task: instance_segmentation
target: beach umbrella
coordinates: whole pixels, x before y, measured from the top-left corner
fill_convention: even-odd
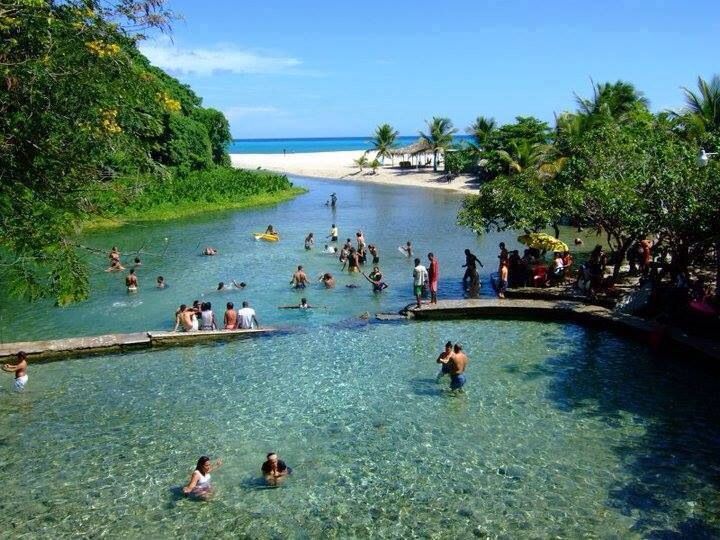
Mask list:
[[[546,233],[531,233],[525,235],[519,236],[517,240],[531,248],[534,248],[547,251],[568,251],[568,245],[554,237]]]

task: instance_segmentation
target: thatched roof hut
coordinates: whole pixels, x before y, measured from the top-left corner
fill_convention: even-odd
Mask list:
[[[391,154],[398,156],[414,156],[418,154],[432,152],[431,148],[429,144],[426,140],[422,139],[418,139],[417,141],[409,145],[395,149],[391,149]]]

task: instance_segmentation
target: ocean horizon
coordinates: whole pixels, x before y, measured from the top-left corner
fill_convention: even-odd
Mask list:
[[[368,136],[355,137],[319,137],[297,138],[272,138],[250,139],[233,139],[228,148],[228,152],[232,154],[279,154],[284,152],[291,153],[326,152],[340,151],[367,150],[372,149],[372,137]],[[398,136],[396,140],[396,146],[405,146],[413,143],[419,138],[416,134],[408,136]],[[470,141],[472,136],[463,134],[454,136],[455,142]]]

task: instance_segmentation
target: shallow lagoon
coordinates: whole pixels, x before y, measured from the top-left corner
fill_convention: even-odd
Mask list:
[[[21,396],[0,390],[0,463],[3,473],[3,536],[174,536],[321,537],[497,536],[512,537],[711,537],[720,534],[719,404],[717,382],[696,365],[688,369],[684,358],[652,355],[641,345],[604,332],[553,323],[498,321],[367,323],[355,317],[361,311],[396,310],[408,297],[410,264],[391,249],[409,235],[423,249],[439,252],[449,294],[459,294],[460,252],[467,245],[488,261],[494,257],[498,238],[477,239],[453,226],[457,198],[449,194],[368,186],[310,182],[312,193],[281,207],[189,222],[182,230],[176,225],[132,229],[131,241],[154,246],[168,228],[176,229],[164,258],[144,257],[149,274],[161,266],[172,287],[166,291],[141,290],[135,307],[111,307],[126,300],[119,276],[95,275],[93,300],[69,309],[16,310],[10,328],[24,337],[136,330],[167,323],[167,310],[209,281],[221,279],[227,263],[238,264],[237,276],[252,285],[236,299],[251,298],[262,320],[296,329],[280,335],[231,343],[74,360],[31,366],[29,390]],[[372,241],[388,230],[379,243],[392,289],[378,300],[368,289],[325,291],[313,289],[306,294],[328,308],[309,313],[281,312],[272,308],[300,297],[285,286],[296,259],[323,270],[323,255],[303,253],[302,233],[322,230],[328,216],[321,199],[333,189],[341,196],[337,220],[345,232],[358,220]],[[454,397],[435,381],[435,356],[446,339],[462,341],[471,358],[467,394]],[[178,498],[173,489],[182,484],[202,452],[224,458],[225,466],[213,475],[219,494],[208,504]],[[267,450],[278,450],[296,472],[282,489],[262,489],[257,482],[260,464]],[[273,222],[285,235],[278,246],[256,243],[246,232]],[[192,254],[199,238],[210,238],[222,254],[213,260]],[[87,236],[87,244],[121,243],[122,231]],[[273,272],[257,273],[254,261],[265,262]],[[305,221],[293,226],[288,209]],[[432,225],[422,234],[423,219]],[[421,244],[423,235],[436,241]]]

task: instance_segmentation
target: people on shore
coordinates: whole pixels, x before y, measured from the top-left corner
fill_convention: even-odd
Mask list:
[[[463,286],[467,291],[468,287],[468,282],[472,283],[476,279],[479,283],[479,278],[477,268],[478,263],[481,268],[483,267],[482,262],[472,253],[471,253],[469,249],[464,249],[466,260],[465,264],[461,266],[466,269],[463,278]]]
[[[202,255],[207,256],[213,256],[217,255],[218,251],[217,249],[209,246],[208,246],[203,249],[202,254]]]
[[[207,331],[217,330],[217,326],[215,316],[212,310],[211,302],[204,302],[201,304],[200,323],[200,330]]]
[[[497,292],[499,298],[504,299],[508,286],[508,279],[509,275],[508,264],[508,259],[504,259],[500,261],[500,266],[498,288]]]
[[[325,287],[327,289],[334,288],[335,286],[335,280],[331,273],[325,273],[320,277],[319,281],[321,281]]]
[[[125,279],[125,283],[128,293],[132,293],[137,292],[138,288],[138,280],[135,274],[135,270],[133,267],[129,272]]]
[[[267,484],[274,487],[279,486],[291,472],[291,469],[286,465],[284,461],[280,460],[276,452],[269,452],[266,457],[266,461],[262,464],[261,469],[264,478]]]
[[[311,231],[306,237],[304,242],[304,246],[305,250],[311,250],[314,246],[314,235]]]
[[[260,326],[258,319],[257,319],[255,310],[251,308],[248,301],[242,301],[242,308],[238,310],[237,314],[238,318],[237,329],[248,329],[259,328]]]
[[[339,232],[337,226],[333,223],[331,226],[330,234],[326,237],[329,238],[331,242],[337,242],[338,240],[338,236]]]
[[[508,259],[509,255],[508,251],[504,242],[500,242],[499,245],[499,253],[498,258],[500,263],[504,260]],[[498,267],[500,266],[499,264]]]
[[[13,389],[18,392],[23,391],[28,381],[27,369],[28,365],[27,360],[27,354],[23,351],[19,351],[16,355],[16,360],[14,364],[7,363],[2,366],[2,370],[9,373],[13,373],[14,375]]]
[[[166,287],[166,283],[164,277],[162,276],[158,276],[156,282],[156,287],[159,289],[163,289]]]
[[[290,283],[295,289],[304,289],[309,283],[307,276],[304,271],[302,265],[299,265],[296,270],[293,274],[291,278]]]
[[[431,297],[430,304],[437,304],[437,297],[439,274],[439,262],[436,256],[431,252],[428,255],[429,262],[428,271],[428,283]]]
[[[451,341],[448,341],[445,345],[445,349],[441,352],[436,360],[436,363],[440,364],[440,369],[435,380],[439,382],[443,376],[450,375],[450,358],[453,352],[453,345]]]
[[[428,273],[426,268],[421,263],[420,259],[416,258],[414,261],[415,265],[413,272],[413,287],[416,300],[416,306],[419,310],[421,307],[421,298],[423,293],[423,289],[428,279]]]
[[[201,456],[198,460],[195,468],[191,475],[188,484],[183,489],[183,494],[206,500],[210,498],[212,494],[211,477],[211,472],[218,469],[222,464],[222,460],[218,459],[212,464],[208,456]]]
[[[455,343],[452,354],[449,361],[451,380],[450,386],[451,390],[456,391],[462,389],[466,382],[465,371],[469,360],[462,347],[459,343]]]
[[[224,329],[228,330],[237,329],[237,313],[234,308],[234,303],[229,301],[226,305],[226,308],[223,319],[223,323]]]

